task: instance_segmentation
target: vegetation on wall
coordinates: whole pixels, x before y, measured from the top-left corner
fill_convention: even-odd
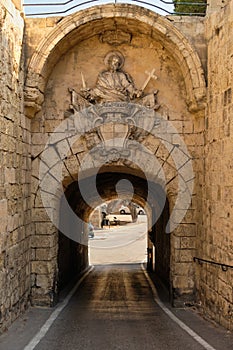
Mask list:
[[[174,4],[174,12],[176,13],[200,15],[205,15],[206,11],[206,6],[207,0],[173,0]]]

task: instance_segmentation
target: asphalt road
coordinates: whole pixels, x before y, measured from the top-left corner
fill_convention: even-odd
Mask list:
[[[95,230],[94,238],[89,240],[89,258],[91,264],[108,264],[131,263],[140,263],[146,259],[147,249],[147,219],[146,215],[140,215],[136,223],[130,223],[126,225],[106,227],[101,230]]]
[[[122,265],[112,265],[95,267],[94,269],[84,281],[78,291],[72,298],[68,304],[56,319],[44,337],[35,348],[35,350],[55,350],[59,349],[74,350],[103,350],[145,350],[149,349],[164,350],[199,350],[204,348],[200,344],[183,330],[165,314],[163,310],[153,301],[152,293],[145,276],[140,265]]]
[[[61,296],[61,300],[55,308],[31,308],[14,323],[7,332],[0,337],[0,350],[122,350],[204,350],[232,350],[233,335],[222,328],[203,319],[196,310],[178,309],[172,309],[165,291],[158,284],[158,290],[163,303],[155,296],[155,288],[142,269],[141,261],[146,258],[147,229],[145,216],[139,223],[96,231],[95,238],[89,241],[91,262],[95,264],[93,269],[74,292]]]

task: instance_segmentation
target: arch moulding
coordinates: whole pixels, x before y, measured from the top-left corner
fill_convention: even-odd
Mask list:
[[[154,40],[158,40],[168,51],[180,67],[186,87],[186,102],[190,111],[199,111],[205,107],[206,86],[205,82],[203,69],[198,55],[195,50],[184,35],[166,18],[159,15],[149,10],[134,5],[122,4],[113,4],[109,5],[97,6],[81,11],[77,12],[60,20],[51,31],[40,43],[30,59],[25,85],[25,113],[30,119],[40,110],[44,99],[44,91],[47,80],[54,66],[62,54],[63,54],[80,41],[92,35],[100,34],[103,29],[102,23],[104,23],[104,30],[109,29],[116,29],[118,22],[126,28],[130,29],[130,26],[136,27],[140,33],[151,36]],[[89,27],[89,32],[82,29]]]

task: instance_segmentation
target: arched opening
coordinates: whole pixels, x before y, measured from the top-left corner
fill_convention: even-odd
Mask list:
[[[147,248],[147,268],[156,272],[166,283],[167,288],[170,284],[170,235],[165,233],[165,229],[169,216],[169,209],[167,197],[164,191],[160,184],[146,180],[142,173],[141,176],[131,174],[124,172],[122,168],[120,172],[100,171],[96,177],[92,175],[83,178],[82,180],[73,182],[68,186],[61,203],[60,216],[60,220],[63,233],[59,233],[59,255],[58,259],[59,281],[59,289],[63,288],[67,283],[81,272],[88,264],[88,236],[86,228],[93,209],[102,202],[118,198],[119,192],[116,186],[124,180],[121,194],[126,197],[130,195],[129,188],[126,184],[131,183],[133,190],[132,202],[144,208],[147,214],[148,228],[146,236]],[[66,212],[64,202],[66,199],[71,209],[81,220],[79,226],[71,220],[75,217]],[[75,237],[74,241],[64,235],[65,232],[70,237]],[[86,197],[84,201],[83,195]]]
[[[196,151],[196,135],[201,145],[203,135],[199,134],[192,135],[194,130],[201,130],[202,120],[197,118],[203,114],[205,87],[203,72],[196,52],[182,33],[171,23],[147,11],[141,10],[135,14],[134,7],[117,6],[98,7],[98,12],[78,13],[57,23],[47,34],[38,46],[30,60],[25,89],[25,106],[29,117],[36,116],[32,122],[34,131],[32,151],[33,163],[35,207],[33,220],[36,224],[41,221],[42,212],[40,198],[37,199],[38,162],[48,165],[51,172],[47,172],[47,167],[42,171],[43,205],[49,215],[42,219],[49,221],[48,216],[57,228],[57,222],[53,215],[59,206],[54,194],[63,184],[70,207],[87,224],[91,211],[104,200],[115,198],[116,194],[111,184],[114,172],[112,168],[109,182],[106,177],[109,170],[101,173],[104,186],[99,188],[101,199],[95,196],[90,188],[89,205],[84,205],[76,185],[77,174],[84,160],[85,166],[91,172],[83,177],[83,181],[92,179],[91,170],[104,163],[108,165],[118,157],[122,168],[118,173],[130,173],[142,180],[146,177],[138,175],[135,169],[142,166],[145,172],[151,175],[152,189],[159,177],[168,192],[172,235],[158,234],[156,228],[149,224],[157,218],[158,204],[155,199],[150,197],[148,213],[148,230],[154,242],[148,248],[148,267],[155,269],[160,265],[160,273],[180,298],[189,296],[193,299],[195,288],[193,259],[198,211],[196,207],[189,208],[195,180],[192,169],[192,160],[196,169],[201,169],[202,157],[192,157]],[[105,122],[99,127],[91,109],[67,119],[67,111],[72,101],[70,90],[80,91],[82,85],[81,72],[90,86],[94,86],[96,78],[103,67],[105,54],[114,48],[113,44],[102,40],[103,29],[109,36],[118,27],[124,32],[131,33],[130,40],[121,43],[119,48],[125,57],[125,69],[133,78],[137,87],[141,87],[145,79],[145,72],[149,66],[159,72],[159,78],[148,85],[148,92],[159,90],[160,113],[146,119],[144,112],[139,106],[119,106],[117,102],[112,102],[110,112],[115,115],[112,127],[108,125],[111,118],[106,119],[106,111],[100,105],[96,116]],[[87,266],[88,261],[87,246],[81,243],[75,244],[60,235],[59,254],[59,267],[54,252],[57,247],[57,235],[48,230],[54,249],[52,257],[48,264],[48,285],[44,288],[48,298],[54,288],[56,294],[57,273],[59,269],[59,282],[61,286],[74,275]],[[107,147],[111,152],[114,144],[108,141],[121,137],[123,145],[130,146],[130,160],[122,161],[121,154],[101,153]],[[61,208],[60,220],[71,233],[80,236],[80,241],[85,238],[84,227],[76,225]],[[143,192],[146,187],[138,182],[135,202],[142,206],[146,200]],[[37,278],[33,291],[33,300],[43,299],[40,278]],[[167,214],[161,213],[157,229],[163,231],[169,209],[165,199]],[[133,126],[137,126],[135,133],[125,121],[124,116],[130,117]],[[35,264],[35,276],[41,276],[40,268]],[[35,235],[40,235],[39,223],[35,228]],[[141,153],[141,148],[135,145],[142,146],[150,152]],[[200,198],[201,189],[197,187],[196,198]],[[96,55],[89,54],[94,46]],[[47,196],[47,191],[52,189],[53,194]],[[49,137],[49,148],[44,147]],[[158,198],[158,190],[153,197]],[[152,169],[151,159],[155,161]],[[170,253],[170,235],[172,240]],[[57,155],[61,162],[57,162]]]

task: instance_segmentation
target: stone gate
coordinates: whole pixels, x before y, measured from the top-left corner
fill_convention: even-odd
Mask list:
[[[227,34],[233,22],[233,1],[229,2],[221,11],[221,22],[217,18],[216,11],[220,5],[216,3],[205,18],[195,17],[162,17],[144,8],[123,4],[96,6],[65,17],[22,19],[19,7],[9,0],[1,4],[1,49],[2,75],[1,142],[2,156],[1,182],[2,188],[0,201],[2,228],[0,258],[0,281],[5,286],[1,290],[1,314],[3,327],[14,320],[30,302],[34,305],[53,305],[57,301],[60,285],[67,282],[61,276],[73,277],[87,267],[88,260],[84,222],[87,222],[92,209],[104,200],[115,198],[117,182],[125,178],[132,183],[134,190],[134,202],[146,207],[151,228],[149,246],[155,246],[156,272],[169,288],[172,302],[176,307],[196,302],[210,316],[228,328],[232,328],[232,198],[232,162],[231,155],[232,143],[230,114],[232,106],[232,44]],[[114,91],[115,97],[106,97],[98,84],[98,77],[105,72],[106,82],[115,81],[107,72],[108,59],[114,51],[121,59],[118,68],[117,84],[125,79],[127,83],[122,90],[115,84]],[[82,192],[89,186],[92,190]],[[130,194],[124,189],[125,196]]]

